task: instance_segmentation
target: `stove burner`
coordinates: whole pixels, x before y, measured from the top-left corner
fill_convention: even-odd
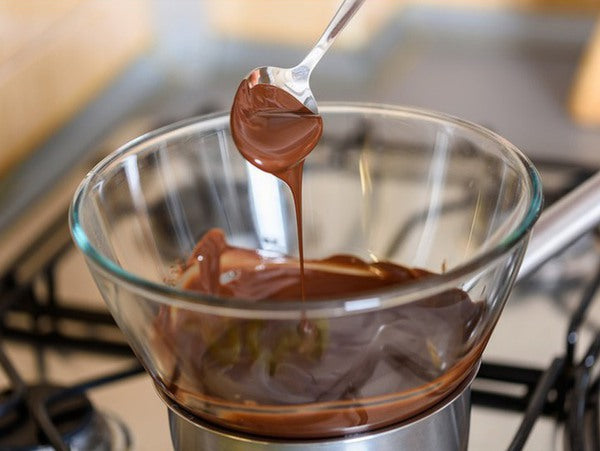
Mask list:
[[[12,402],[14,394],[12,390],[6,390],[0,393],[0,449],[24,451],[33,450],[39,451],[55,449],[51,438],[47,437],[42,423],[46,420],[50,422],[64,444],[71,450],[85,450],[89,449],[106,450],[112,449],[116,440],[124,441],[122,437],[115,438],[115,427],[111,424],[112,420],[104,417],[96,411],[87,397],[81,393],[64,395],[68,392],[62,387],[54,385],[41,384],[27,386],[25,398],[16,403]]]

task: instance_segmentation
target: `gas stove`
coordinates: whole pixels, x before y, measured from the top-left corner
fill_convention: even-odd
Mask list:
[[[106,132],[83,139],[72,132],[82,123],[70,124],[37,154],[44,155],[68,141],[70,149],[84,142],[87,150],[68,164],[76,168],[67,174],[61,172],[7,214],[0,216],[3,226],[11,228],[2,238],[3,254],[0,259],[0,383],[0,449],[168,449],[171,445],[166,409],[106,310],[81,257],[73,247],[68,231],[66,207],[76,184],[94,161],[126,140],[181,117],[227,107],[235,77],[245,71],[237,66],[221,68],[229,75],[202,79],[215,88],[212,96],[203,95],[187,81],[174,87],[161,76],[152,59],[141,62],[77,120],[99,125]],[[598,449],[600,437],[600,385],[597,360],[600,353],[600,245],[597,231],[583,235],[577,242],[516,286],[488,345],[472,391],[470,445],[471,449]],[[437,36],[418,34],[406,39],[401,56],[414,55],[409,69],[404,62],[387,57],[373,73],[362,75],[361,82],[372,88],[362,93],[367,100],[414,104],[446,111],[482,123],[510,139],[530,156],[542,175],[547,206],[600,170],[600,161],[592,151],[600,141],[600,133],[578,129],[556,111],[563,106],[553,104],[540,87],[529,89],[528,69],[545,70],[547,86],[556,85],[563,93],[582,43],[572,36],[584,36],[591,22],[568,19],[562,25],[579,31],[554,48],[553,39],[529,35],[502,40],[502,26],[527,19],[504,17],[491,29],[474,32],[494,34],[496,40],[456,48],[452,59],[444,50],[452,47],[452,37],[463,44],[466,35],[455,33],[465,23],[473,23],[473,16],[456,16],[444,22],[436,12],[417,10],[403,18],[402,24],[422,31],[432,24],[444,24]],[[458,76],[487,77],[490,86],[510,79],[512,94],[486,94],[485,107],[455,89],[451,92],[430,89],[425,75],[437,71],[456,83]],[[106,119],[106,107],[132,85],[137,86],[137,110],[121,109],[117,126]],[[510,111],[525,104],[528,114],[527,131],[510,118]],[[339,87],[318,83],[315,76],[315,92],[328,92],[332,98],[340,98]],[[33,166],[25,164],[15,179],[28,179]],[[534,39],[534,47],[512,47],[520,40]],[[569,138],[554,141],[550,135],[560,132]],[[572,152],[563,152],[566,140],[574,143]],[[401,75],[392,85],[391,72]],[[486,53],[484,66],[478,57]]]

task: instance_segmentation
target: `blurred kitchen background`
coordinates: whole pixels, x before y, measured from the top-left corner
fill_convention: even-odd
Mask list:
[[[66,209],[77,184],[97,160],[134,137],[166,124],[196,115],[228,109],[241,78],[257,65],[289,67],[298,63],[317,39],[340,2],[336,0],[73,0],[0,0],[0,272],[29,284],[37,277],[19,267],[18,273],[11,269],[18,256],[37,238],[36,247],[53,246],[43,237],[47,226],[66,218]],[[446,112],[484,125],[506,137],[536,161],[545,162],[551,167],[581,168],[588,175],[600,169],[600,1],[591,0],[368,0],[312,75],[311,85],[319,102],[334,100],[375,102],[415,106]],[[124,419],[139,449],[166,449],[169,443],[165,412],[145,375],[119,389],[91,394],[95,403]],[[562,345],[564,328],[556,315],[545,324],[558,330],[556,338],[549,338],[542,327],[538,340],[520,332],[531,330],[531,314],[517,308],[506,312],[513,326],[499,330],[488,351],[495,357],[512,358],[512,350],[530,346],[515,360],[544,367]],[[27,379],[38,376],[67,383],[76,376],[91,377],[96,369],[111,369],[123,359],[90,358],[62,349],[53,357],[30,357],[25,347],[6,338],[7,351]],[[72,251],[57,282],[63,300],[87,300],[99,310],[103,307],[80,258]],[[521,417],[492,416],[480,412],[474,417],[472,447],[480,450],[491,429],[508,442]],[[543,428],[531,449],[546,449],[552,426]]]
[[[317,39],[338,4],[338,0],[126,0],[117,2],[97,0],[63,0],[59,2],[21,0],[0,0],[0,230],[5,230],[21,212],[71,167],[87,159],[117,126],[128,127],[111,147],[159,125],[201,113],[227,109],[241,77],[258,65],[292,66],[297,63]],[[600,8],[598,0],[369,0],[314,73],[311,83],[318,100],[354,100],[410,105],[443,111],[486,125],[508,138],[529,154],[542,153],[597,164],[600,145],[600,31],[594,43],[594,27]]]

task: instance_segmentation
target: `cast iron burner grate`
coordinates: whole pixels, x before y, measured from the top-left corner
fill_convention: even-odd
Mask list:
[[[125,427],[116,429],[122,435],[115,439],[115,427],[111,427],[108,419],[97,412],[84,393],[64,395],[70,391],[62,387],[44,384],[24,387],[24,392],[18,393],[13,390],[8,390],[0,394],[0,404],[3,408],[0,418],[0,450],[41,451],[56,449],[83,450],[114,450],[114,443],[117,439],[125,443],[131,443]]]
[[[116,419],[97,411],[85,394],[88,390],[142,373],[143,369],[134,357],[111,316],[106,311],[67,307],[57,299],[55,291],[55,273],[58,262],[72,246],[64,211],[13,263],[0,280],[0,366],[10,384],[0,394],[0,449],[8,451],[50,450],[54,449],[59,451],[112,450],[117,442],[129,448],[131,440],[126,426]],[[52,348],[132,356],[132,364],[120,371],[75,383],[67,387],[44,383],[27,385],[3,349],[5,339],[21,341],[31,345],[42,367],[44,352]],[[99,338],[92,333],[76,332],[93,330],[98,324],[113,329],[110,337]],[[72,325],[85,327],[60,327],[67,321]]]
[[[0,449],[8,451],[43,451],[47,450],[70,451],[129,449],[131,440],[126,426],[118,420],[97,411],[85,394],[87,390],[135,375],[143,371],[139,364],[118,372],[75,384],[68,387],[46,384],[29,385],[24,382],[2,349],[0,347],[0,365],[10,381],[10,387],[0,393]]]
[[[565,354],[554,358],[549,367],[545,370],[487,362],[483,362],[477,378],[520,385],[526,389],[525,394],[521,396],[485,391],[474,388],[472,392],[472,400],[474,404],[495,408],[524,412],[524,417],[508,449],[513,450],[522,450],[536,422],[541,415],[550,416],[565,424],[565,447],[572,451],[579,450],[600,449],[600,376],[594,376],[593,370],[598,368],[598,359],[600,355],[600,332],[598,332],[580,360],[575,360],[576,348],[585,319],[590,306],[600,289],[600,263],[593,278],[585,288],[579,302],[570,319],[566,340]]]
[[[123,379],[142,372],[142,368],[137,362],[122,371],[65,387],[47,386],[27,386],[3,351],[3,340],[16,340],[30,344],[41,355],[47,349],[74,349],[113,355],[133,355],[111,317],[106,311],[80,307],[69,307],[55,295],[55,278],[58,262],[72,246],[66,221],[67,215],[64,211],[31,246],[20,255],[0,278],[0,363],[11,384],[0,397],[0,449],[28,449],[9,445],[11,422],[27,421],[27,428],[33,428],[40,442],[58,450],[75,449],[70,441],[85,423],[93,424],[97,414],[85,396],[86,390]],[[550,416],[565,425],[567,446],[569,450],[600,449],[600,411],[600,379],[596,374],[600,352],[600,331],[580,360],[575,359],[579,333],[589,308],[600,286],[600,265],[595,276],[584,288],[579,306],[572,315],[564,355],[556,357],[547,369],[535,368],[483,361],[477,380],[495,381],[519,385],[525,388],[525,395],[519,396],[474,388],[472,396],[473,403],[497,409],[524,412],[524,417],[510,446],[511,451],[523,448],[536,421],[542,416]],[[555,189],[545,183],[545,197],[548,205],[595,173],[596,168],[584,168],[551,161],[536,161],[536,165],[543,172],[560,172],[561,183]],[[109,337],[92,335],[81,331],[92,330],[99,325],[113,329]],[[353,139],[357,145],[364,141],[367,133],[359,131]],[[82,327],[66,328],[60,326],[66,321]],[[76,422],[71,421],[74,412],[82,413]]]

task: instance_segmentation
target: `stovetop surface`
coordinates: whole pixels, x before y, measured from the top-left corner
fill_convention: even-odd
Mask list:
[[[405,12],[384,30],[370,49],[332,54],[314,74],[314,91],[320,100],[357,100],[412,105],[444,111],[486,125],[512,141],[539,164],[549,197],[557,197],[573,183],[600,169],[600,129],[582,129],[571,122],[564,107],[569,86],[592,21],[584,17],[566,17],[455,12],[444,14],[434,9],[417,8]],[[182,59],[165,57],[165,49],[144,58],[128,71],[105,94],[43,146],[37,154],[3,182],[0,209],[0,275],[5,273],[21,250],[56,217],[63,217],[70,195],[90,163],[127,140],[163,124],[198,113],[227,108],[240,76],[259,63],[281,65],[295,61],[302,51],[274,46],[268,48],[206,36],[206,42],[192,43],[192,33],[183,48],[195,57],[182,74],[167,65],[182,65]],[[485,352],[483,360],[540,369],[548,368],[555,357],[565,354],[568,320],[600,261],[598,238],[590,233],[528,280],[519,283],[511,296]],[[34,346],[20,340],[5,338],[6,352],[26,381],[44,380],[69,385],[131,367],[132,359],[122,348],[122,337],[112,326],[101,324],[84,329],[84,335],[114,341],[114,352],[87,352],[93,343],[81,343],[82,350],[72,346]],[[147,376],[142,374],[88,390],[89,399],[101,410],[115,415],[127,425],[137,450],[170,449],[166,411]],[[56,297],[67,307],[106,311],[80,254],[69,248],[56,265]],[[524,413],[473,405],[470,449],[505,450],[520,424]],[[563,449],[564,428],[548,416],[538,419],[524,449],[540,450]],[[600,302],[594,302],[582,330],[577,357],[587,347],[600,323]],[[519,394],[524,389],[517,385],[491,386],[489,382],[477,381],[475,388]],[[40,256],[31,257],[19,277],[27,280],[49,250],[40,249]],[[83,327],[65,320],[60,325],[67,333]],[[30,183],[40,172],[40,162],[51,160],[37,184]],[[124,92],[133,93],[129,105],[116,101]],[[219,45],[219,59],[201,48]],[[42,321],[38,330],[52,330],[55,324]],[[29,315],[16,315],[13,321],[27,323]],[[210,57],[211,71],[203,70],[203,61]],[[37,289],[44,291],[48,286],[37,280]],[[345,75],[339,80],[333,81],[342,68]]]

